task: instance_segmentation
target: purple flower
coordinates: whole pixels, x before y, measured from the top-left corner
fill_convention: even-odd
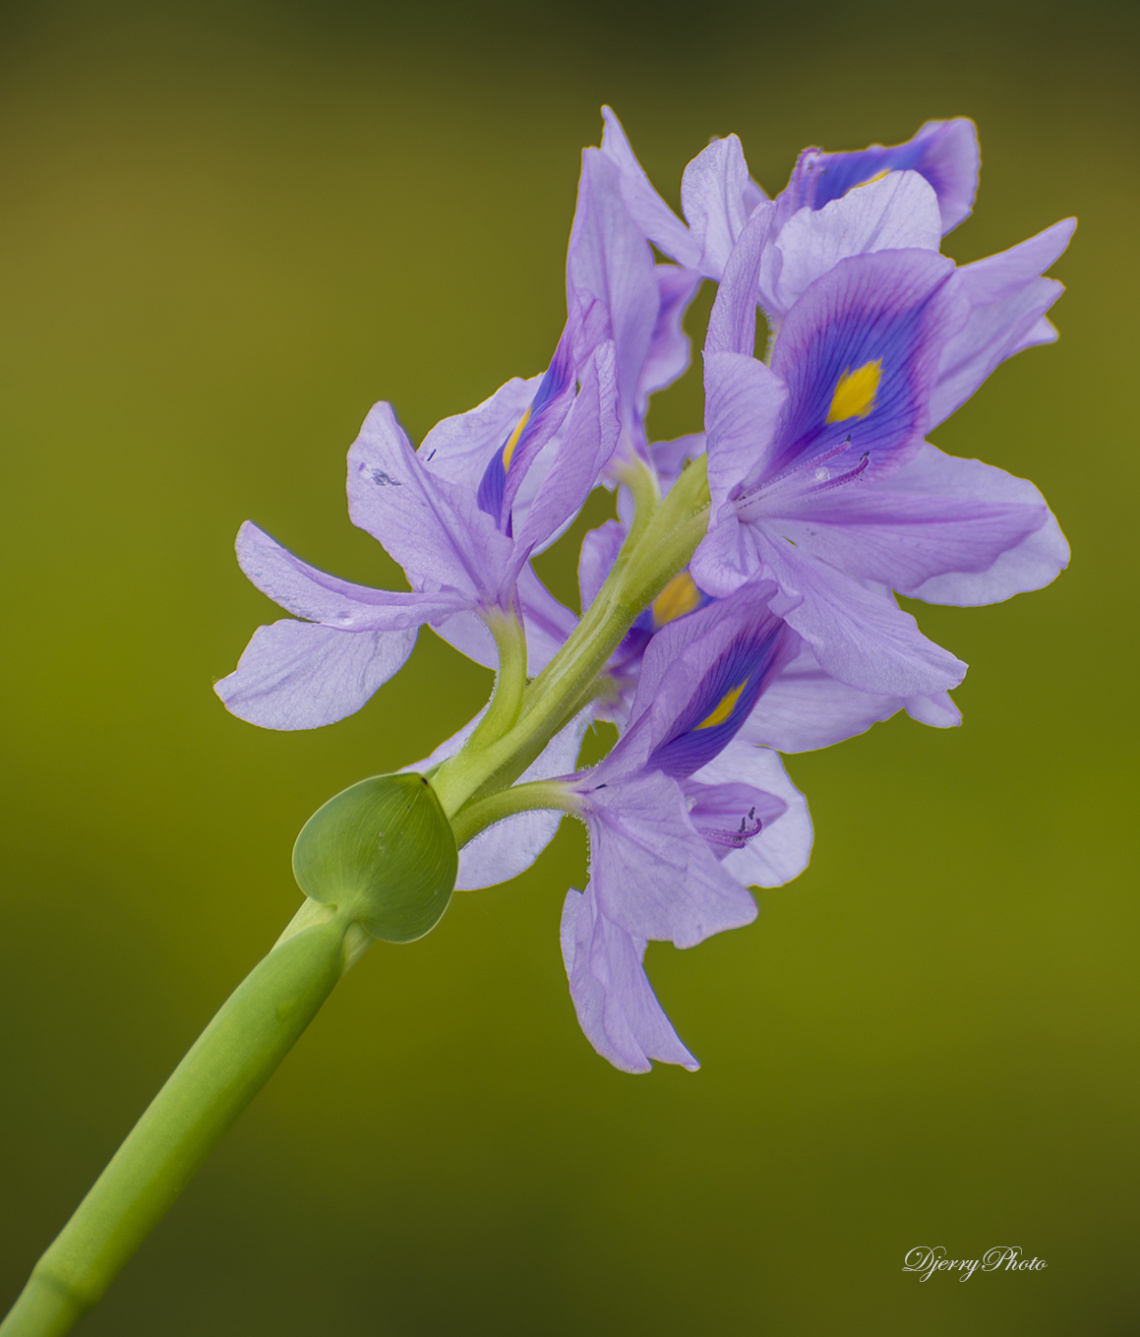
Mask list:
[[[689,344],[680,322],[699,278],[672,265],[659,264],[623,204],[617,170],[598,150],[586,150],[567,262],[568,319],[551,364],[539,379],[509,382],[480,407],[439,424],[414,452],[388,404],[374,407],[349,455],[349,507],[352,520],[375,537],[405,570],[411,592],[378,591],[339,580],[304,563],[250,523],[238,534],[238,560],[255,585],[304,622],[283,621],[258,630],[234,672],[216,686],[230,711],[267,728],[316,728],[356,711],[405,661],[424,622],[477,661],[493,666],[498,655],[487,624],[515,613],[527,624],[528,672],[538,673],[572,628],[575,618],[549,595],[527,563],[564,530],[608,467],[615,478],[631,452],[645,454],[643,422],[649,395],[679,375],[689,363]]]
[[[932,245],[937,250],[938,239],[969,215],[976,193],[980,161],[975,126],[966,118],[926,123],[908,143],[890,147],[874,146],[858,152],[829,153],[813,148],[802,152],[787,187],[773,202],[750,177],[740,142],[735,135],[713,140],[686,168],[682,183],[682,207],[686,222],[681,221],[659,195],[640,166],[614,113],[604,106],[605,129],[602,150],[618,168],[627,207],[644,233],[663,253],[704,276],[720,281],[730,254],[746,223],[758,209],[769,215],[772,241],[796,214],[808,215],[892,173],[909,173],[922,182],[934,205],[936,233]],[[890,243],[881,238],[870,249],[885,249]]]
[[[851,736],[906,705],[940,726],[959,722],[948,697],[909,702],[887,695],[865,693],[828,677],[797,634],[766,606],[775,586],[761,582],[668,623],[648,641],[629,722],[609,758],[567,782],[572,807],[589,827],[591,876],[584,892],[568,892],[560,936],[572,996],[582,1029],[600,1053],[624,1071],[646,1071],[652,1059],[696,1067],[656,1000],[641,963],[651,938],[689,947],[713,933],[751,922],[757,911],[747,886],[778,886],[799,875],[808,861],[812,832],[805,801],[792,785],[774,748],[795,751],[825,746]]]
[[[989,602],[1048,583],[1068,560],[1067,544],[1035,487],[979,462],[944,455],[924,439],[1008,356],[1057,336],[1046,315],[1062,288],[1043,276],[1072,235],[1070,219],[1003,253],[961,268],[940,254],[941,237],[972,211],[979,157],[972,122],[929,122],[906,144],[835,154],[805,150],[784,192],[770,200],[750,177],[739,139],[715,140],[685,168],[679,219],[652,187],[609,109],[601,149],[585,149],[566,267],[567,321],[544,374],[508,383],[477,408],[437,424],[416,451],[386,403],[373,408],[349,454],[349,515],[403,567],[411,589],[395,593],[349,583],[309,566],[250,523],[238,535],[238,557],[249,578],[296,618],[261,628],[219,693],[233,712],[270,728],[316,727],[354,711],[405,661],[424,623],[472,658],[503,670],[488,708],[422,763],[462,847],[456,885],[471,890],[509,879],[531,865],[568,811],[588,827],[590,880],[566,895],[560,936],[573,1002],[586,1036],[617,1067],[643,1072],[655,1059],[697,1067],[656,1000],[642,964],[650,939],[687,947],[756,917],[751,887],[781,885],[806,867],[812,835],[805,802],[786,776],[779,754],[829,746],[900,710],[939,728],[960,722],[949,694],[966,666],[922,635],[896,595],[960,604]],[[649,397],[685,370],[691,353],[681,319],[703,277],[720,283],[704,346],[705,432],[650,445],[645,428]],[[530,560],[564,533],[595,486],[617,488],[617,517],[585,536],[579,562],[582,621],[545,589]],[[584,730],[596,719],[612,719],[620,734],[608,758],[576,771]],[[754,357],[758,308],[768,316],[769,356]]]
[[[648,939],[659,939],[687,948],[716,932],[746,924],[757,915],[748,884],[774,885],[802,871],[810,846],[810,827],[802,799],[790,785],[774,752],[741,744],[726,768],[717,766],[768,684],[795,652],[797,638],[764,605],[772,587],[759,587],[670,624],[654,637],[646,652],[629,724],[613,751],[597,767],[568,781],[573,808],[588,826],[592,874],[584,894],[571,889],[564,908],[562,938],[571,991],[583,1030],[598,1050],[618,1066],[631,1071],[647,1070],[651,1057],[696,1066],[658,1007],[640,964]],[[767,828],[784,825],[788,835],[776,842]]]
[[[842,260],[885,250],[924,249],[936,252],[940,245],[941,222],[938,197],[927,181],[916,172],[895,172],[852,191],[816,210],[802,209],[777,230],[774,218],[767,221],[760,239],[759,302],[776,326],[808,287]],[[1001,361],[1029,346],[1054,340],[1057,333],[1044,315],[1063,290],[1058,282],[1040,277],[1063,252],[1076,225],[1071,218],[1002,253],[960,268],[956,279],[969,305],[969,318],[944,351],[931,401],[931,426],[936,425],[967,400]]]
[[[442,461],[436,467],[431,433],[417,455],[387,403],[373,408],[349,454],[348,488],[350,517],[402,565],[414,590],[404,593],[375,590],[343,581],[307,565],[251,523],[240,530],[236,549],[242,569],[260,589],[304,622],[280,622],[257,631],[235,671],[215,688],[232,713],[268,728],[293,729],[326,725],[359,709],[408,657],[419,625],[430,621],[466,648],[474,641],[479,657],[489,649],[474,639],[468,619],[534,613],[536,625],[561,619],[557,606],[526,566],[530,555],[575,514],[616,446],[618,430],[612,344],[598,347],[583,371],[580,388],[566,396],[556,442],[545,438],[551,457],[526,504],[512,507],[518,488],[509,493],[496,514],[488,513],[481,491],[468,480],[448,478]],[[478,453],[488,440],[501,442],[503,421],[516,416],[519,383],[513,382],[457,424],[440,424],[450,445],[461,439],[460,457]],[[540,668],[544,646],[541,635],[531,642]]]
[[[939,728],[959,725],[961,716],[946,692],[904,697],[889,693],[870,693],[853,688],[825,674],[807,644],[767,687],[742,733],[751,741],[785,752],[812,750],[846,739],[903,709],[914,718]],[[594,704],[595,716],[622,724],[628,720],[643,657],[653,637],[668,625],[708,606],[713,600],[686,568],[670,581],[649,607],[640,615],[605,667],[611,689]],[[583,608],[592,602],[613,565],[627,532],[623,523],[611,520],[584,536],[579,566],[579,581]],[[655,462],[667,465],[663,488],[668,489],[675,455],[688,457],[704,437],[665,443],[663,455],[654,447]]]
[[[757,213],[746,228],[731,259],[710,322],[705,358],[707,443],[713,511],[710,528],[691,565],[695,578],[711,594],[722,595],[757,577],[774,579],[794,606],[782,610],[829,674],[863,690],[905,697],[936,695],[959,681],[966,667],[920,635],[912,618],[898,609],[891,591],[946,601],[978,601],[1047,583],[1065,563],[1068,549],[1033,485],[972,461],[956,460],[923,443],[935,399],[949,383],[962,386],[1034,329],[1040,303],[1056,296],[1048,280],[1013,320],[1000,284],[963,280],[949,260],[921,247],[875,251],[842,259],[806,284],[779,327],[769,366],[752,357],[757,281],[770,240],[770,221]],[[1005,333],[975,358],[962,340],[987,304]],[[1025,290],[1025,268],[1048,249],[1029,242],[1033,256],[995,266],[1011,288]]]
[[[777,323],[810,283],[843,259],[882,250],[915,248],[938,250],[941,237],[970,215],[977,187],[980,160],[975,126],[966,118],[928,122],[905,144],[844,153],[804,150],[785,190],[772,202],[750,177],[737,136],[714,140],[686,168],[682,185],[683,223],[658,195],[637,161],[619,122],[609,108],[602,108],[606,125],[602,150],[616,165],[626,206],[646,236],[665,253],[718,282],[745,224],[752,219],[765,251],[758,274],[760,304]],[[1061,285],[1041,277],[1064,250],[1076,224],[1070,218],[1008,251],[962,268],[958,273],[971,307],[971,318],[945,356],[932,410],[935,425],[967,399],[999,362],[1019,350],[1057,338],[1044,313],[1060,293]]]
[[[977,188],[979,157],[975,126],[965,118],[928,123],[906,144],[847,153],[804,150],[785,190],[772,202],[750,178],[738,138],[715,140],[685,168],[681,199],[688,226],[676,217],[649,183],[613,113],[606,107],[603,152],[617,165],[626,205],[646,236],[680,263],[718,281],[746,223],[751,219],[763,251],[757,277],[759,303],[776,326],[807,287],[843,259],[879,251],[916,248],[938,251],[941,237],[969,215]],[[1076,224],[1070,218],[1004,253],[964,267],[958,273],[971,310],[963,330],[946,350],[931,404],[932,426],[963,403],[1001,361],[1022,349],[1057,338],[1045,315],[1062,288],[1041,276],[1063,251]]]

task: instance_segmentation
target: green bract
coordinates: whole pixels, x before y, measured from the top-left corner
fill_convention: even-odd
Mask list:
[[[395,774],[367,778],[336,795],[315,812],[300,832],[293,850],[293,871],[302,891],[314,901],[337,906],[375,938],[394,943],[410,942],[424,936],[438,923],[449,903],[457,875],[458,851],[452,828],[427,778],[417,774]]]

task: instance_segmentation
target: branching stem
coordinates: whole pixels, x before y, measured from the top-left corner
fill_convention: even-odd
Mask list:
[[[709,504],[706,462],[702,458],[685,470],[663,502],[656,499],[656,488],[641,487],[634,493],[639,512],[606,583],[569,638],[542,673],[524,691],[517,721],[494,742],[487,733],[477,749],[469,744],[432,774],[432,785],[453,824],[464,806],[512,784],[542,751],[548,742],[596,694],[598,677],[634,621],[689,560],[707,529]]]

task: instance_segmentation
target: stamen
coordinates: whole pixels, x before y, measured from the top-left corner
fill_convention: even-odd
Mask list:
[[[763,824],[761,820],[755,818],[755,808],[751,807],[746,818],[741,819],[740,826],[734,830],[697,825],[697,830],[709,843],[732,849],[741,849],[762,830]]]
[[[798,458],[774,475],[756,486],[751,492],[741,495],[738,500],[745,501],[762,492],[767,492],[808,467],[817,468],[828,463],[846,450],[850,446],[851,438],[849,433],[843,441],[808,459]]]
[[[763,481],[747,492],[743,492],[731,499],[736,501],[742,516],[748,515],[743,507],[754,499],[763,496],[768,499],[794,480],[802,484],[802,477],[806,471],[813,470],[818,485],[827,486],[829,477],[824,470],[825,477],[820,479],[820,471],[834,459],[843,454],[851,445],[851,438],[849,433],[842,441],[813,456],[797,459],[772,477]],[[804,494],[817,489],[805,488]],[[842,482],[850,475],[844,475]]]
[[[805,490],[801,496],[817,495],[844,485],[852,481],[861,475],[869,465],[869,452],[864,452],[856,466],[847,472],[838,476],[826,479]]]

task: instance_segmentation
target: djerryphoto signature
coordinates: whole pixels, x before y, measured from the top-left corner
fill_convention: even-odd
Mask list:
[[[1021,1246],[996,1246],[990,1249],[979,1259],[952,1259],[947,1257],[945,1246],[918,1246],[907,1251],[902,1271],[921,1273],[920,1281],[925,1282],[936,1271],[959,1272],[959,1282],[964,1282],[978,1269],[984,1272],[1002,1271],[1038,1271],[1047,1267],[1046,1260],[1037,1257],[1027,1258]]]

